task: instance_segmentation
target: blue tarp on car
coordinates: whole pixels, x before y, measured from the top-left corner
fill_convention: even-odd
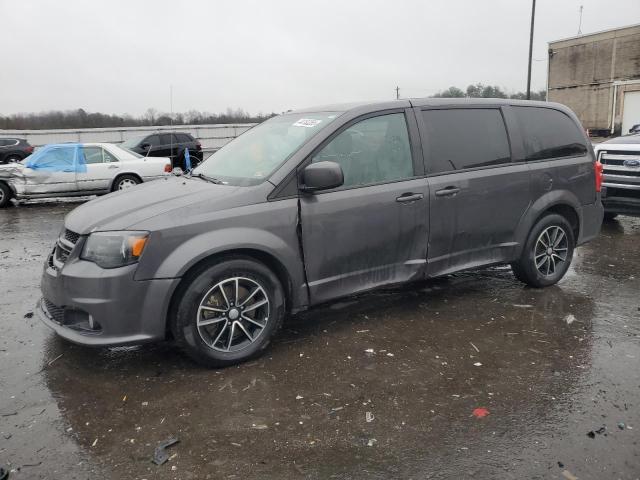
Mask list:
[[[28,157],[24,165],[29,169],[49,172],[70,172],[83,173],[87,171],[82,144],[52,144],[41,148]]]

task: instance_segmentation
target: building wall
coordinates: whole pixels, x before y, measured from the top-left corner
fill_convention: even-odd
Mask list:
[[[633,26],[549,43],[548,100],[563,103],[575,111],[585,128],[594,129],[610,129],[613,124],[619,127],[624,102],[620,93],[627,89],[636,89],[633,85],[615,87],[617,83],[640,79],[640,25]],[[616,103],[615,114],[613,108],[614,96]],[[620,90],[617,95],[615,90]]]

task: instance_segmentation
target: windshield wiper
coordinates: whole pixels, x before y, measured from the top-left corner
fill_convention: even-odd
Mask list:
[[[190,175],[190,176],[194,176],[202,179],[211,183],[218,184],[224,184],[224,182],[216,178],[212,177],[210,177],[202,173],[198,173],[194,175]]]

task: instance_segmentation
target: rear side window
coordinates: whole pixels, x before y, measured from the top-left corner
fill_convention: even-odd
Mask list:
[[[160,145],[161,145],[160,140],[160,136],[158,135],[152,135],[148,137],[142,142],[142,144],[146,143],[152,146],[153,147]]]
[[[178,140],[179,143],[187,143],[192,142],[192,138],[189,135],[185,134],[176,134],[176,136]]]
[[[563,113],[557,110],[547,108],[527,107],[513,107],[519,124],[524,141],[526,160],[540,160],[571,156],[580,156],[588,153],[582,133],[573,120]]]
[[[425,141],[429,161],[428,168],[429,173],[437,173],[509,163],[511,159],[508,139],[504,121],[499,109],[445,109],[443,110],[424,110],[422,114],[426,129],[427,137]]]

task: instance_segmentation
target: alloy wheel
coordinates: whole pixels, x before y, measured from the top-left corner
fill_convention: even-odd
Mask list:
[[[200,337],[208,347],[221,352],[236,352],[246,348],[255,342],[264,330],[269,319],[270,303],[264,288],[255,280],[244,277],[232,277],[221,281],[211,288],[204,296],[199,305],[197,313],[197,327]]]
[[[562,227],[554,225],[546,228],[539,236],[534,247],[534,260],[536,268],[540,274],[548,277],[554,275],[558,269],[562,268],[567,261],[568,249],[568,238],[566,233]]]

